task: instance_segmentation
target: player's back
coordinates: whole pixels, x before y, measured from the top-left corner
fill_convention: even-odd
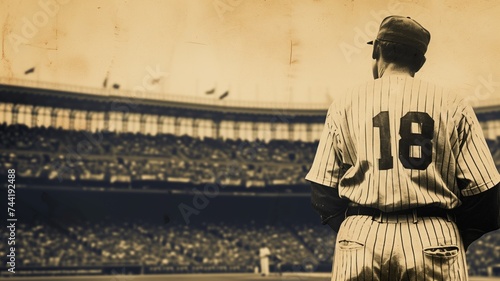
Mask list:
[[[474,193],[474,185],[465,183],[462,187],[457,181],[465,171],[481,170],[480,164],[470,168],[477,159],[469,160],[467,169],[461,169],[458,157],[468,157],[471,153],[460,156],[459,152],[463,147],[465,134],[470,133],[467,128],[471,125],[465,123],[478,122],[474,114],[462,101],[433,84],[406,76],[389,76],[366,83],[355,88],[349,93],[333,103],[329,112],[332,133],[335,139],[336,152],[341,160],[338,171],[339,193],[353,202],[385,211],[393,211],[429,205],[450,209],[457,206],[460,191]],[[491,157],[488,151],[475,151],[478,157]],[[333,175],[335,169],[329,168]]]

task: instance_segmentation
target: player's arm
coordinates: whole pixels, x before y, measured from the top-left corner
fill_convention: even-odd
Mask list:
[[[338,191],[338,188],[334,188],[316,183],[312,182],[311,185],[311,203],[314,210],[319,214],[321,219],[321,223],[324,225],[328,224],[336,233],[339,229],[342,222],[345,218],[345,213],[348,206],[349,201],[345,199],[340,198]]]
[[[462,198],[462,205],[456,209],[457,224],[461,232],[465,248],[467,249],[470,244],[488,232],[496,230],[500,228],[500,218],[499,214],[500,206],[500,184],[497,184],[496,186],[484,192],[474,195]]]
[[[323,130],[312,166],[306,178],[311,184],[311,203],[313,208],[320,216],[322,224],[328,224],[334,231],[338,231],[341,223],[344,219],[348,201],[340,198],[337,186],[340,179],[346,171],[346,165],[344,165],[341,150],[342,145],[339,136],[339,127],[336,120],[342,120],[341,114],[335,110],[333,103],[327,114]]]
[[[269,249],[267,247],[267,250],[265,252],[265,257],[270,258],[272,255]]]
[[[455,145],[458,145],[457,166],[457,182],[462,194],[460,198],[463,204],[456,209],[457,225],[462,235],[463,241],[466,247],[486,233],[500,228],[499,217],[500,210],[499,197],[499,188],[500,176],[492,157],[484,137],[482,129],[475,114],[470,106],[465,106],[460,114],[457,129],[458,140]]]

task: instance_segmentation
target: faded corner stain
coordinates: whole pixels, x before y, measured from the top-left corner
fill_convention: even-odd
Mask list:
[[[8,21],[10,13],[9,15],[8,13],[5,22],[4,26],[3,24],[2,37],[2,59],[5,59],[5,40],[7,36],[8,30]]]
[[[10,78],[14,76],[13,74],[11,62],[10,61],[7,57],[5,53],[5,46],[6,46],[5,42],[11,29],[11,26],[9,20],[10,14],[8,13],[3,26],[2,35],[2,61],[5,69],[7,73],[6,77]]]

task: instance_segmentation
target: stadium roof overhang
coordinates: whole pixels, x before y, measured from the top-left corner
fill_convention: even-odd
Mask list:
[[[118,111],[127,112],[133,112],[141,114],[147,114],[210,119],[266,122],[323,123],[326,115],[327,108],[321,109],[316,108],[306,109],[292,109],[278,106],[262,108],[258,107],[226,106],[211,104],[182,101],[162,100],[121,96],[119,91],[108,95],[91,94],[82,92],[67,91],[7,84],[0,84],[0,102],[71,109],[76,110],[104,112]],[[479,121],[494,120],[500,120],[500,107],[496,105],[474,107]]]
[[[299,122],[310,123],[323,122],[328,108],[320,109],[307,109],[269,108],[231,106],[222,106],[199,103],[138,98],[120,96],[118,91],[113,95],[101,95],[22,86],[16,85],[0,84],[0,102],[69,109],[78,110],[104,112],[119,111],[183,117],[190,118],[203,118],[210,119],[269,122]]]

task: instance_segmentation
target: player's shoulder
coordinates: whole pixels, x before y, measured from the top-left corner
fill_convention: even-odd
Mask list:
[[[364,81],[349,85],[342,88],[338,90],[338,92],[330,106],[330,108],[344,108],[349,107],[352,103],[357,101],[364,96],[372,93],[375,84],[375,80],[367,80],[369,81]]]
[[[347,86],[349,87],[343,87],[336,90],[334,96],[333,96],[328,108],[328,113],[329,115],[335,112],[338,112],[345,109],[346,105],[348,105],[349,104],[348,99],[349,101],[352,97],[353,90],[354,90],[352,86]]]
[[[436,82],[418,78],[414,78],[413,83],[414,85],[418,85],[418,87],[421,93],[425,93],[429,95],[434,95],[434,102],[438,102],[443,106],[442,110],[447,110],[455,113],[463,111],[469,104],[469,100],[464,92],[455,87],[447,86]]]
[[[459,115],[470,106],[470,100],[466,94],[462,91],[455,87],[443,86],[439,86],[441,90],[440,92],[445,105],[447,109],[455,115]]]
[[[375,95],[382,90],[382,86],[386,86],[390,84],[388,79],[384,78],[372,80],[367,80],[351,84],[341,89],[339,89],[337,94],[334,98],[329,108],[329,112],[337,112],[344,111],[346,112],[352,109],[353,106],[358,105],[361,101],[365,100],[369,100]]]

